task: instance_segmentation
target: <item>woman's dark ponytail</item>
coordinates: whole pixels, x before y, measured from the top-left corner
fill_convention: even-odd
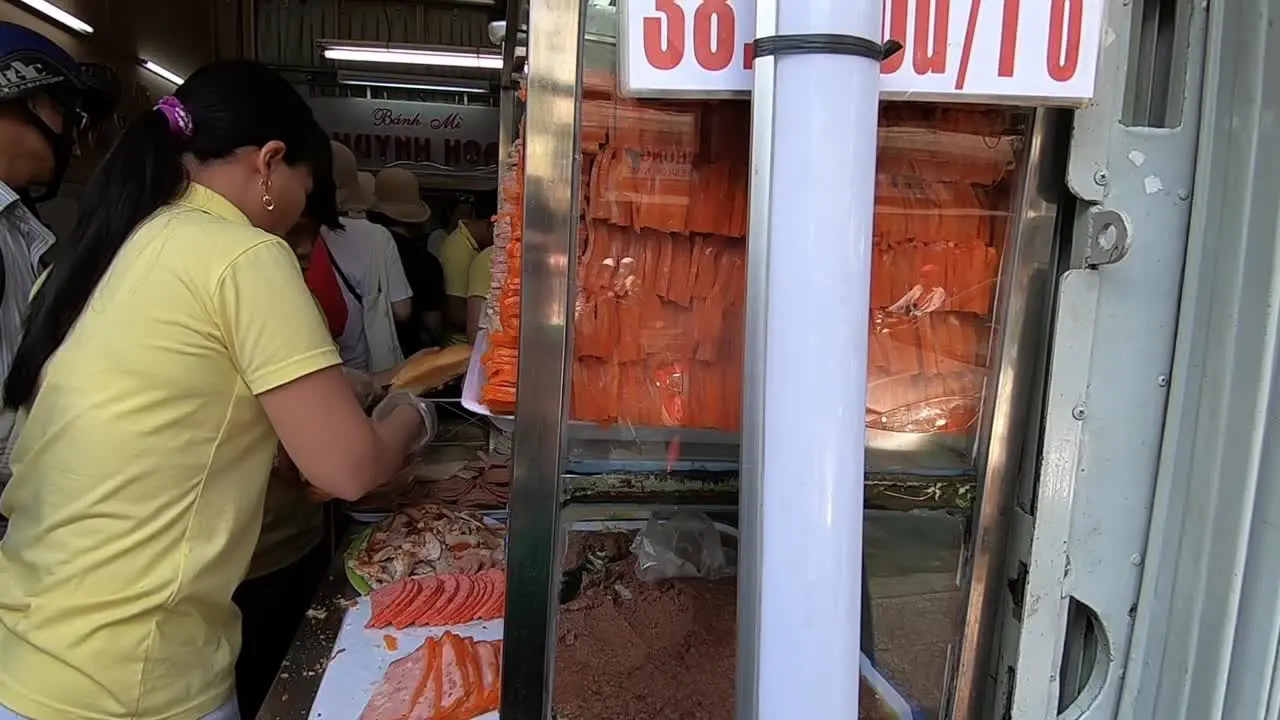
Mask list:
[[[25,406],[34,398],[45,363],[63,342],[126,239],[140,223],[165,204],[174,200],[187,183],[180,145],[170,129],[169,120],[158,110],[149,110],[133,121],[123,132],[88,183],[79,202],[80,210],[70,235],[56,243],[52,268],[32,299],[24,333],[4,385],[4,406],[11,408]]]

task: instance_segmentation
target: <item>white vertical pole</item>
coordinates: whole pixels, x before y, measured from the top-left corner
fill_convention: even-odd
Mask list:
[[[813,53],[758,58],[754,90],[752,157],[753,171],[743,449],[743,568],[740,618],[739,719],[857,718],[859,684],[864,442],[870,270],[880,76],[878,60],[854,55]],[[757,0],[757,37],[832,34],[882,40],[882,0]]]

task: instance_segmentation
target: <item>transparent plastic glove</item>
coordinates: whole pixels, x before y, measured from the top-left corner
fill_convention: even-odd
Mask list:
[[[406,392],[397,391],[389,394],[375,407],[372,413],[372,418],[376,423],[385,419],[396,409],[403,406],[410,406],[419,412],[423,421],[423,430],[418,440],[410,449],[410,453],[414,453],[423,447],[433,439],[438,427],[438,421],[434,405],[431,401],[423,399]]]
[[[358,370],[343,366],[342,370],[345,377],[351,385],[354,394],[362,407],[366,407],[377,394],[378,389],[372,376]]]

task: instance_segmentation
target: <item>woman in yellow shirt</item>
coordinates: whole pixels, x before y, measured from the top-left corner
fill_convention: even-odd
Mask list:
[[[282,234],[298,220],[311,184],[310,159],[326,141],[306,103],[280,75],[256,63],[237,61],[211,64],[192,75],[174,94],[130,124],[87,186],[77,221],[31,305],[27,329],[4,387],[4,402],[25,416],[13,458],[14,477],[0,501],[11,527],[0,545],[0,718],[185,720],[237,718],[232,670],[240,642],[239,616],[230,597],[245,573],[260,527],[266,481],[278,438],[305,478],[330,495],[353,500],[390,478],[422,436],[424,405],[397,394],[367,418],[343,375],[338,354]]]

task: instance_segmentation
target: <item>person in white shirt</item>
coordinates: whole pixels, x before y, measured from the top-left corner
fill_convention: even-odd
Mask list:
[[[322,229],[321,236],[327,248],[348,307],[347,325],[337,342],[344,365],[377,376],[392,370],[405,359],[396,334],[395,322],[407,320],[412,312],[412,292],[393,238],[388,230],[363,218],[372,201],[359,181],[354,156],[344,145],[334,142],[332,146],[334,161],[334,178],[337,186],[339,211],[343,213],[342,230]]]
[[[322,228],[321,235],[327,248],[349,310],[346,328],[337,341],[344,365],[376,375],[396,366],[404,359],[395,331],[395,323],[410,318],[412,293],[392,237],[387,230],[365,219],[343,218],[341,232]]]

